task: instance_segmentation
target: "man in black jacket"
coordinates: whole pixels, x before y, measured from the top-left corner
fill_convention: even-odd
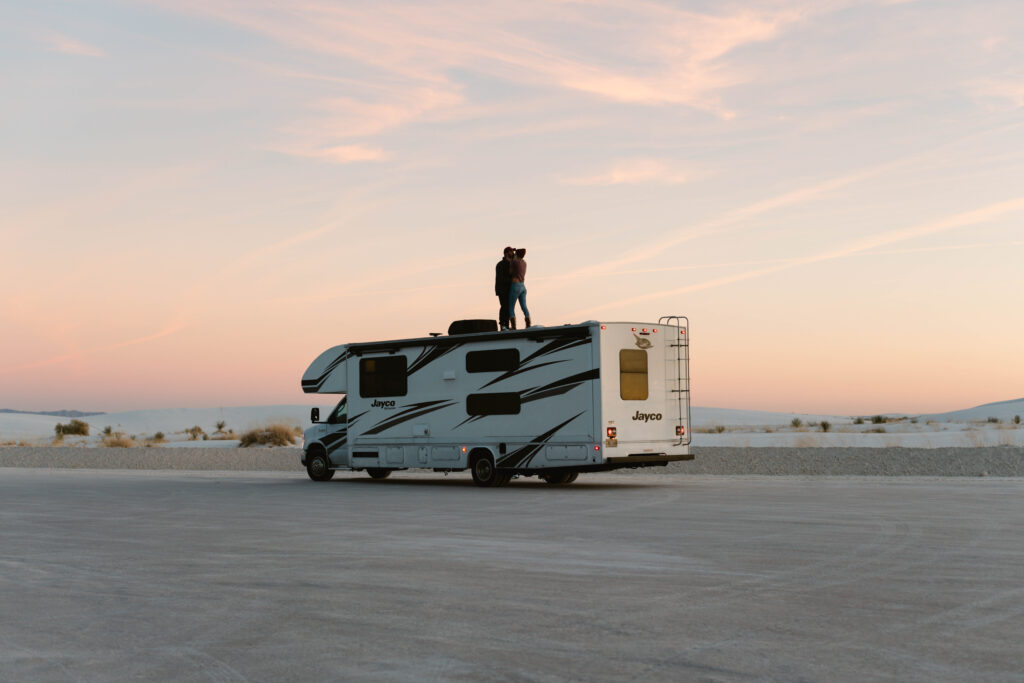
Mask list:
[[[499,322],[501,331],[509,329],[509,294],[511,281],[510,270],[510,263],[515,252],[514,248],[509,246],[505,248],[503,258],[496,264],[495,271],[495,294],[498,296],[500,305],[499,314]]]

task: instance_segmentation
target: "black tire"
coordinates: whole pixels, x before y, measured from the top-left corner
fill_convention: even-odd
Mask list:
[[[578,477],[578,473],[574,472],[556,472],[541,476],[545,482],[552,485],[562,485],[572,483]]]
[[[484,487],[495,487],[502,486],[507,483],[511,478],[512,474],[507,472],[503,472],[497,469],[492,456],[488,454],[482,454],[477,456],[472,460],[471,467],[471,471],[474,483],[479,486]]]
[[[311,453],[307,454],[307,465],[306,465],[308,476],[314,481],[327,481],[333,478],[335,472],[330,467],[330,463],[325,452],[318,450]]]
[[[384,468],[367,468],[366,471],[369,476],[374,479],[384,479],[390,476],[392,470]]]

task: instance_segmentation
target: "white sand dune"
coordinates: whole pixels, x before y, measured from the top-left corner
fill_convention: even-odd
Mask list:
[[[940,414],[907,417],[882,424],[854,424],[854,417],[804,413],[783,413],[700,407],[692,408],[693,445],[700,447],[869,447],[882,448],[905,447],[922,448],[1024,446],[1024,426],[1013,424],[1013,416],[1024,415],[1024,398]],[[191,440],[184,431],[196,425],[211,436],[221,420],[236,434],[267,423],[278,422],[300,426],[308,426],[310,405],[275,405],[194,409],[190,408],[128,411],[79,418],[91,425],[91,437],[67,437],[66,442],[84,445],[99,445],[104,427],[142,439],[162,431],[168,442],[161,446],[214,447],[236,446],[238,441]],[[70,422],[69,418],[3,412],[0,416],[0,444],[22,442],[41,445],[52,441],[55,424]],[[329,400],[320,406],[325,414],[334,404]],[[821,422],[830,422],[830,432],[822,431]],[[791,426],[795,417],[802,421],[799,428]]]

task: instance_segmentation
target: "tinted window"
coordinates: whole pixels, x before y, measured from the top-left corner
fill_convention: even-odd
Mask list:
[[[403,396],[407,394],[407,360],[404,355],[391,356],[360,359],[360,397],[368,397]]]
[[[466,370],[471,373],[484,372],[501,372],[514,370],[519,367],[519,352],[517,348],[480,351],[472,351],[466,354]]]
[[[516,414],[520,413],[521,401],[518,393],[484,393],[482,394],[472,394],[467,397],[466,406],[467,414],[476,416],[491,415]]]
[[[620,351],[619,357],[620,363],[620,397],[624,400],[647,400],[649,394],[648,383],[648,364],[647,351],[638,349],[625,349]]]

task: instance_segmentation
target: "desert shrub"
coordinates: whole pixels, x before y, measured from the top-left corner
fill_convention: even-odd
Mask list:
[[[793,418],[791,422],[791,426],[794,428],[798,428],[802,426],[802,420],[799,418]]]
[[[89,436],[89,425],[81,420],[73,419],[69,423],[65,424],[58,423],[54,428],[56,435],[59,439],[66,435],[76,435]]]
[[[888,421],[886,417],[882,415],[875,415],[871,419],[872,424],[884,424]]]
[[[820,424],[821,430],[824,432],[828,432],[831,426],[831,424],[827,421],[822,421]]]
[[[714,428],[715,432],[720,434],[724,432],[726,428],[724,426],[720,425],[716,425]]]
[[[1021,420],[1021,419],[1020,415],[1015,415],[1013,419],[1014,423],[1016,424],[1020,424]]]
[[[200,436],[205,436],[205,432],[201,427],[197,426],[193,426],[193,427],[186,429],[185,433],[189,435],[190,440],[198,440]]]
[[[151,437],[147,440],[150,444],[155,443],[162,443],[166,441],[165,433],[158,431]]]
[[[884,428],[874,428],[867,431],[870,433],[886,433],[886,429]]]
[[[1000,419],[999,418],[991,416],[987,418],[987,422],[996,424],[1000,423]]]
[[[913,424],[917,424],[918,422],[918,418],[913,418],[909,421]]]
[[[289,425],[277,423],[273,423],[244,432],[240,439],[239,447],[248,447],[256,445],[283,446],[292,445],[301,432],[299,428]]]
[[[113,430],[111,426],[105,426],[101,433],[105,436],[109,436],[113,434]]]
[[[856,417],[853,423],[857,425],[860,425],[865,423],[864,419],[861,417]]]
[[[137,445],[134,437],[129,437],[120,432],[115,432],[104,436],[102,442],[105,447],[118,447],[125,448],[134,447]]]
[[[216,423],[216,432],[214,433],[222,433],[224,430],[225,425],[226,427],[226,422],[222,420],[217,422]]]

